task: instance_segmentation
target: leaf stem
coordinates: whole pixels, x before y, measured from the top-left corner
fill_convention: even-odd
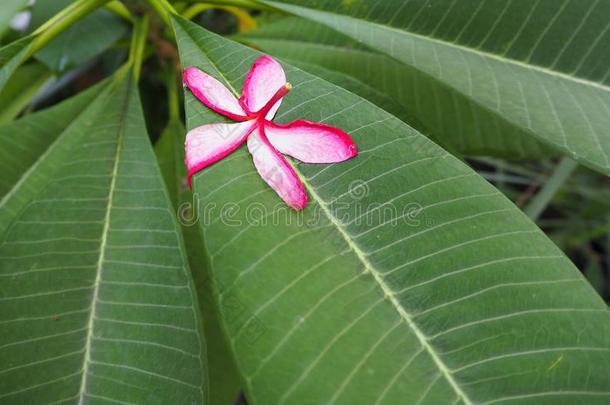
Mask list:
[[[145,15],[136,20],[133,28],[132,41],[130,48],[129,63],[131,65],[136,81],[139,79],[142,63],[144,58],[144,51],[146,47],[146,42],[148,34],[148,26],[149,20],[148,15]]]
[[[35,37],[29,47],[24,60],[31,56],[53,39],[62,32],[81,19],[88,14],[109,2],[111,0],[78,0],[58,13],[37,29],[33,34]]]
[[[560,162],[551,176],[543,187],[523,210],[533,222],[537,220],[559,190],[568,179],[578,166],[577,162],[565,156]]]
[[[249,13],[241,8],[232,6],[228,6],[204,3],[198,3],[192,5],[181,14],[186,19],[190,20],[199,14],[210,9],[221,9],[235,16],[238,22],[238,26],[239,32],[246,32],[255,28],[257,24],[256,21]]]
[[[163,20],[166,25],[171,28],[171,23],[169,17],[170,13],[176,15],[178,14],[172,5],[165,0],[148,0],[148,2],[151,6]]]
[[[189,20],[193,19],[194,17],[203,12],[209,9],[220,8],[220,6],[204,3],[198,3],[194,4],[188,8],[183,12],[182,13],[182,17]]]
[[[272,7],[258,2],[254,0],[205,0],[203,3],[220,5],[225,6],[233,6],[252,9],[264,11],[273,11],[280,12],[282,11]],[[200,3],[198,2],[192,1],[192,3]]]
[[[118,0],[113,0],[106,4],[105,8],[124,19],[132,23],[134,23],[135,20],[131,13],[123,3]]]

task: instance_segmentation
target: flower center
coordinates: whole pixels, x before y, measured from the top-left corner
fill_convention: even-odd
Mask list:
[[[289,83],[287,83],[279,89],[277,91],[269,101],[258,111],[253,114],[254,117],[259,117],[264,118],[272,107],[292,89],[292,85]]]

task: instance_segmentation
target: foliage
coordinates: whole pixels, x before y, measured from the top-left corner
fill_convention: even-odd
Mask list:
[[[609,299],[610,225],[610,60],[610,3],[593,0],[486,1],[424,0],[216,0],[204,3],[160,0],[37,0],[34,4],[11,0],[0,11],[0,346],[0,402],[5,403],[297,403],[606,403],[609,397],[610,321],[605,299]],[[358,143],[359,156],[339,165],[315,165],[289,160],[311,199],[305,211],[293,212],[260,178],[245,147],[193,176],[193,190],[186,186],[183,143],[188,129],[223,120],[187,91],[181,94],[179,71],[193,65],[225,84],[236,96],[252,63],[264,53],[279,59],[293,88],[277,113],[277,123],[306,119],[340,127]],[[29,29],[18,33],[8,25],[21,10],[32,13]]]

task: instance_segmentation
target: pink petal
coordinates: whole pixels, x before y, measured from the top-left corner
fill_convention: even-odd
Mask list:
[[[189,67],[183,71],[183,80],[185,84],[196,97],[204,104],[211,109],[234,120],[245,120],[247,115],[234,95],[220,82],[211,76],[194,67]]]
[[[329,125],[301,120],[298,120],[286,125],[278,125],[265,120],[265,132],[271,144],[280,152],[291,156],[305,163],[335,163],[349,159],[357,155],[357,148],[350,136],[340,129]]]
[[[232,152],[244,142],[246,138],[257,124],[257,121],[253,120],[239,123],[221,123],[209,124],[194,128],[188,132],[185,142],[186,153],[185,158],[185,163],[188,169],[188,175],[187,179],[190,187],[191,182],[191,178],[194,174],[208,166],[220,160]]]
[[[275,60],[269,56],[265,55],[260,58],[254,63],[245,80],[243,89],[243,93],[240,101],[250,113],[254,113],[262,109],[265,105],[281,87],[286,85],[286,77],[282,66]],[[279,99],[266,115],[267,119],[272,120],[281,103]]]
[[[269,142],[264,133],[259,125],[248,138],[248,148],[253,157],[254,163],[258,172],[268,185],[272,187],[277,193],[289,206],[298,211],[303,209],[307,204],[307,195],[303,185],[291,165],[287,162],[285,158],[278,153]]]

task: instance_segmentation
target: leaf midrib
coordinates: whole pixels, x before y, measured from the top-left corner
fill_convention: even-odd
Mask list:
[[[447,366],[439,356],[429,342],[427,337],[414,321],[412,316],[399,302],[391,289],[384,280],[380,272],[378,272],[357,244],[352,239],[350,235],[328,208],[324,201],[317,193],[314,188],[297,168],[290,162],[293,167],[308,191],[330,221],[344,239],[350,248],[355,254],[358,259],[364,266],[366,272],[370,273],[394,308],[416,336],[420,344],[428,353],[442,374],[459,397],[463,400],[466,405],[474,404],[460,387]]]
[[[343,228],[338,220],[330,211],[322,199],[304,176],[293,163],[286,159],[291,166],[315,201],[321,208],[324,213],[341,235],[349,246],[354,252],[359,261],[364,265],[365,270],[371,274],[376,282],[390,301],[392,305],[399,315],[413,332],[422,346],[428,353],[442,374],[459,397],[468,405],[474,404],[457,383],[453,377],[449,369],[428,342],[426,336],[414,322],[412,317],[398,301],[390,288],[384,281],[382,276],[374,267],[366,257],[363,251],[359,247],[351,238],[348,232]],[[224,80],[234,94],[237,94],[235,89],[229,80],[223,75],[218,67],[210,57],[206,58]],[[190,34],[185,30],[191,39],[193,39]]]
[[[111,174],[112,178],[109,188],[109,193],[104,220],[104,224],[100,246],[100,252],[96,268],[96,275],[92,297],[92,302],[87,324],[87,333],[85,341],[85,350],[81,381],[79,391],[79,405],[83,405],[88,377],[88,368],[92,361],[91,354],[91,349],[92,341],[94,337],[93,332],[96,315],[97,305],[99,294],[99,289],[102,281],[101,277],[102,269],[104,262],[107,243],[107,239],[110,227],[110,219],[116,187],[116,181],[118,177],[118,170],[120,162],[120,156],[122,149],[123,138],[125,133],[125,119],[129,102],[128,92],[125,96],[125,101],[123,106],[119,132],[117,138],[117,144],[113,169]],[[131,81],[129,85],[131,88]]]
[[[281,4],[288,8],[299,8],[309,10],[315,13],[320,13],[347,19],[355,23],[364,23],[372,25],[378,28],[396,32],[403,35],[409,36],[441,45],[450,48],[454,48],[463,52],[477,55],[484,58],[489,58],[500,62],[517,66],[524,69],[536,71],[543,74],[564,79],[572,82],[589,86],[605,92],[610,92],[610,87],[598,82],[595,82],[570,75],[562,72],[556,71],[537,65],[530,65],[514,59],[505,58],[499,55],[468,47],[447,41],[404,30],[384,24],[370,21],[341,14],[290,4]],[[259,2],[277,4],[276,2],[263,0],[254,0]],[[395,58],[394,56],[384,52],[385,54],[401,63],[406,63]],[[336,31],[331,25],[325,22],[321,23]]]

